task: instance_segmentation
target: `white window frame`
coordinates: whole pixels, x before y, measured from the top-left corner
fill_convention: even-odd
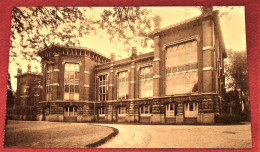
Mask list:
[[[139,96],[140,98],[148,98],[153,96],[153,68],[152,65],[146,65],[146,66],[142,66],[139,68]],[[149,69],[150,72],[149,73],[144,73],[144,74],[142,74],[143,75],[145,76],[143,78],[141,78],[141,71],[143,69],[145,70],[146,68],[151,68]],[[146,90],[148,92],[148,95],[145,93]],[[152,69],[152,73],[150,73],[151,72],[150,69]],[[142,85],[142,83],[145,83]],[[144,92],[143,92],[144,91]]]
[[[197,64],[197,60],[196,58],[196,62],[192,62],[192,53],[191,44],[195,42],[198,43],[195,38],[198,38],[197,37],[193,38],[191,38],[185,41],[184,40],[178,43],[175,43],[167,45],[167,48],[165,48],[165,66],[167,71],[167,68],[170,68],[170,72],[168,74],[165,70],[166,76],[166,95],[180,94],[191,93],[192,93],[193,86],[198,82],[198,80],[196,82],[192,82],[192,77],[193,72],[196,72],[197,74],[197,79],[198,79],[198,69],[193,69],[181,71],[179,73],[178,68],[180,66],[190,66],[193,64]],[[181,45],[184,45],[188,43],[190,43],[189,46],[189,62],[186,63],[185,58],[185,50],[182,51],[184,58],[184,64],[179,65],[179,52],[177,48]],[[168,49],[171,47],[176,47],[177,51],[177,53],[175,57],[177,57],[177,65],[173,65],[173,54],[172,49]],[[170,65],[167,65],[167,51],[170,51]],[[176,83],[177,89],[173,84],[173,76],[176,75],[178,75],[177,76],[176,80],[177,84]],[[181,76],[183,76],[184,82],[185,83],[180,83]],[[186,75],[189,75],[189,82],[186,82]],[[167,82],[167,76],[170,80],[170,82]],[[176,71],[172,71],[173,68],[176,68]],[[180,84],[183,88],[184,87],[182,91],[180,86]],[[198,49],[197,51],[196,50],[198,56]],[[190,86],[188,87],[186,89],[186,86]],[[170,89],[169,91],[167,90]]]
[[[150,117],[152,115],[152,111],[151,110],[152,106],[150,105],[143,105],[139,107],[139,112],[141,117]],[[148,112],[146,114],[146,108]]]
[[[98,95],[98,100],[101,101],[106,101],[108,96],[108,74],[103,74],[98,76],[99,81],[99,85],[98,83],[99,86]],[[103,80],[102,78],[102,81],[100,81],[100,77],[104,77],[107,79]],[[103,88],[105,88],[105,92],[103,92]],[[105,99],[103,99],[104,96],[103,95],[105,95]],[[101,100],[101,96],[102,94],[102,99]],[[100,89],[101,87],[101,91],[100,93]]]
[[[118,101],[120,99],[128,99],[129,97],[129,71],[127,70],[123,70],[125,71],[118,71],[117,74],[117,97]],[[124,73],[125,73],[126,73],[125,81],[123,82],[119,82],[119,77],[120,77],[119,75]],[[123,89],[123,88],[124,86],[126,90],[124,93],[124,96],[120,94],[124,91],[122,91]],[[119,96],[120,95],[122,96]]]
[[[64,100],[75,101],[79,101],[79,79],[80,78],[76,79],[76,73],[78,73],[79,78],[80,76],[80,64],[78,63],[73,63],[69,62],[64,64]],[[65,73],[69,71],[68,80],[71,80],[70,75],[71,77],[70,73],[72,72],[74,73],[73,76],[72,80],[76,81],[72,83],[73,82],[66,82],[65,77]],[[68,71],[66,71],[66,66],[67,64],[74,65],[78,65],[79,68],[77,69],[68,69]],[[68,86],[68,90],[66,93],[66,86]],[[78,89],[78,91],[76,91],[76,86]],[[73,100],[71,97],[73,94]],[[76,82],[77,80],[77,84]],[[69,98],[66,98],[67,97]]]
[[[125,116],[126,116],[127,112],[126,110],[126,106],[121,106],[117,108],[117,113],[119,117],[122,116],[120,117]],[[121,112],[124,111],[123,113]]]
[[[64,110],[64,116],[67,117],[77,117],[77,114],[78,112],[76,107],[72,107],[68,106],[69,107],[65,107]],[[72,108],[72,111],[70,111],[70,108]],[[69,114],[72,112],[72,115]]]
[[[197,117],[198,115],[198,103],[194,102],[189,102],[191,103],[185,103],[184,106],[184,113],[185,117]],[[192,103],[193,109],[191,112],[190,107]]]
[[[105,107],[100,107],[98,110],[99,117],[105,117]]]
[[[177,106],[173,103],[169,103],[168,105],[167,103],[165,107],[166,111],[165,109],[166,115],[166,117],[175,117],[175,111],[176,107],[174,106]],[[170,108],[171,104],[173,106],[173,110],[170,109],[171,107]]]

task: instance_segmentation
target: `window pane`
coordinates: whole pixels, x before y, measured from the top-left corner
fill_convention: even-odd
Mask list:
[[[69,92],[69,85],[65,85],[65,92]]]

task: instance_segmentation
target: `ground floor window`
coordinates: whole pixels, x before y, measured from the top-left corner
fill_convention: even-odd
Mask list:
[[[125,116],[126,114],[126,107],[124,106],[120,107],[118,107],[117,110],[118,115],[121,116]]]
[[[197,117],[198,113],[198,103],[192,102],[194,103],[188,103],[184,104],[184,109],[185,117]]]
[[[150,105],[144,105],[139,108],[140,111],[140,115],[143,116],[150,116],[152,113],[152,106]]]
[[[98,109],[99,116],[102,116],[100,117],[105,116],[105,109],[106,108],[102,107]]]
[[[64,110],[64,116],[73,116],[71,117],[76,116],[77,116],[77,108],[75,107],[65,107]]]
[[[175,117],[177,113],[177,105],[176,107],[174,103],[168,103],[170,104],[166,104],[165,109],[166,107],[166,117]]]

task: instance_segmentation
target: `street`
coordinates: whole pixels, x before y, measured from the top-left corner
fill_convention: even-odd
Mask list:
[[[108,126],[116,128],[120,131],[118,135],[99,147],[100,148],[252,148],[251,135],[251,125],[248,123],[244,125],[240,125],[206,126],[179,125],[136,125],[114,124],[104,124],[104,126]]]

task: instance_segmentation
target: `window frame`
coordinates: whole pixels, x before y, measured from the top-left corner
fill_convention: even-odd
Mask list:
[[[153,68],[152,64],[150,64],[146,65],[140,66],[138,71],[140,72],[138,74],[139,78],[139,98],[146,98],[153,97]],[[147,73],[142,74],[142,69],[146,70],[144,69],[149,68],[149,72]],[[145,92],[144,92],[144,96],[142,91],[147,91],[148,91],[148,96],[145,95]],[[145,85],[143,86],[142,87],[142,83],[145,83]],[[148,87],[148,90],[144,90],[145,89],[147,89]],[[148,83],[149,85],[146,84]],[[144,89],[142,88],[144,87]]]
[[[107,101],[108,99],[108,74],[102,74],[98,75],[98,101]],[[100,77],[103,77],[104,75],[105,79],[104,81],[103,78],[101,82],[100,80]],[[105,93],[103,93],[103,88],[105,91]],[[100,94],[100,90],[101,88],[101,92]],[[104,100],[103,98],[104,96],[105,98]],[[101,83],[102,85],[99,84]],[[102,100],[101,98],[102,97]]]
[[[52,96],[53,90],[52,92],[53,88],[53,78],[54,68],[54,64],[47,64],[45,69],[46,71],[46,77],[45,92],[45,97],[47,101],[50,100],[52,100]],[[51,67],[50,69],[48,68]]]
[[[165,114],[166,118],[172,118],[176,117],[177,113],[177,104],[173,103],[169,103],[165,105]],[[171,110],[171,105],[173,105],[173,110]]]
[[[184,117],[189,118],[193,118],[198,116],[198,106],[199,106],[197,102],[187,102],[189,103],[185,103],[184,106]],[[191,112],[190,107],[192,103],[193,110]]]
[[[140,106],[139,107],[139,113],[141,117],[150,117],[152,114],[152,105],[142,105]],[[147,112],[146,114],[146,110],[147,108]]]
[[[79,85],[80,69],[80,65],[81,64],[77,63],[68,62],[64,64],[64,97],[63,95],[64,100],[71,101],[79,101]],[[72,65],[78,65],[78,67],[77,69],[69,68],[68,72],[67,69],[66,71],[66,66],[67,64]],[[68,73],[68,78],[66,78],[66,73],[67,71]],[[71,78],[71,73],[73,73],[73,78]],[[68,98],[65,98],[66,94],[68,94]],[[78,75],[78,79],[77,77]]]
[[[193,93],[193,88],[198,81],[198,50],[198,44],[197,37],[199,36],[194,36],[189,38],[178,41],[171,43],[165,45],[165,94],[168,95],[176,95],[180,94]],[[180,56],[184,57],[184,63],[180,64],[179,63],[179,49],[177,49],[181,46],[183,46],[182,51],[182,55]],[[197,53],[195,63],[192,59],[192,53],[193,55],[195,51]],[[197,76],[196,78],[196,82],[193,82],[194,78],[193,72],[196,72]],[[189,45],[189,53],[187,54],[185,45]],[[186,60],[186,55],[189,55],[189,60],[187,63]],[[173,64],[174,63],[173,58],[176,58],[177,65]],[[186,76],[189,75],[189,79],[188,83],[186,80]],[[183,83],[180,82],[180,79],[184,79]],[[180,71],[178,70],[183,69]]]
[[[129,89],[130,91],[129,86],[129,70],[124,70],[120,71],[117,71],[116,73],[117,85],[116,90],[117,88],[117,100],[121,100],[128,99],[129,97]],[[125,73],[126,73],[126,77],[121,78],[119,78],[121,73],[122,74]],[[127,90],[123,93],[125,94],[124,97],[124,99],[121,94],[122,94],[123,91],[119,91],[125,89]],[[123,79],[125,79],[125,81],[121,82],[123,81],[121,79],[125,78]],[[121,95],[121,97],[118,96]],[[119,81],[120,81],[121,81],[120,83]]]
[[[119,117],[126,116],[127,112],[126,106],[119,106],[119,107],[117,107],[117,114]],[[124,111],[124,112],[123,111]],[[122,112],[123,112],[123,113]]]

